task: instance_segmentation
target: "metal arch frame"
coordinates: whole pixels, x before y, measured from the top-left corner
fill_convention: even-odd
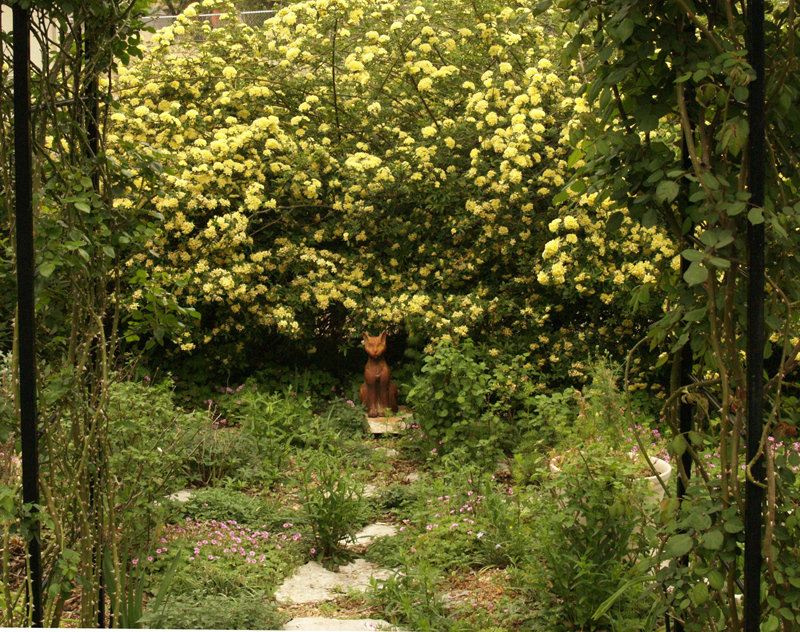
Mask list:
[[[16,324],[19,348],[19,400],[22,459],[22,480],[23,504],[31,506],[30,534],[26,539],[30,575],[29,580],[28,607],[33,627],[43,627],[42,575],[40,529],[36,514],[39,501],[37,421],[34,270],[35,260],[33,229],[30,70],[30,11],[15,4],[13,8],[14,130],[16,247],[17,251],[17,309]]]
[[[30,12],[16,4],[13,8],[13,35],[15,172],[15,206],[17,246],[17,328],[19,344],[20,397],[20,430],[21,434],[23,503],[31,506],[34,517],[30,524],[30,536],[27,541],[30,573],[28,604],[33,627],[43,627],[41,546],[39,524],[35,518],[36,506],[39,502],[37,424],[34,272],[35,256],[33,238],[30,73]],[[748,225],[749,262],[747,320],[747,458],[752,464],[752,480],[748,478],[746,485],[745,546],[745,585],[744,608],[746,632],[758,632],[760,622],[761,528],[764,472],[762,458],[756,459],[761,438],[763,422],[764,278],[764,223]],[[765,195],[765,123],[764,0],[748,0],[747,31],[749,61],[757,76],[751,84],[748,105],[748,120],[750,128],[748,188],[753,206],[763,208]]]

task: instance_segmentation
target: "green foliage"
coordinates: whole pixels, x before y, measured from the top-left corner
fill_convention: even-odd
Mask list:
[[[0,350],[0,394],[3,394],[0,398],[0,445],[6,444],[10,437],[15,435],[16,427],[18,424],[18,416],[16,407],[17,397],[16,392],[18,390],[13,387],[14,381],[14,371],[12,368],[12,357],[10,353],[4,353]]]
[[[319,453],[304,469],[299,480],[301,500],[303,504],[302,515],[310,527],[314,538],[317,556],[322,560],[331,560],[335,563],[349,556],[339,542],[346,539],[354,540],[357,528],[364,523],[365,507],[361,497],[362,489],[353,476],[353,471],[336,458]]]
[[[424,443],[432,453],[449,451],[456,447],[465,446],[487,460],[493,460],[499,450],[498,442],[502,438],[494,433],[502,431],[497,425],[497,419],[490,407],[489,398],[492,390],[490,385],[491,373],[484,361],[479,361],[476,348],[469,339],[456,346],[449,342],[442,342],[433,354],[426,357],[421,370],[422,374],[408,394],[408,400],[415,412],[414,419],[425,439]]]
[[[588,71],[581,92],[591,106],[570,129],[570,141],[581,164],[568,186],[585,186],[611,209],[636,220],[643,227],[660,227],[681,245],[682,275],[665,274],[630,296],[633,310],[657,301],[664,310],[647,333],[651,349],[662,349],[659,364],[672,363],[672,382],[664,413],[674,435],[672,446],[675,456],[690,456],[694,471],[709,473],[708,457],[720,467],[702,484],[693,478],[690,508],[665,521],[662,536],[671,559],[679,552],[691,552],[689,567],[675,563],[669,573],[680,598],[665,597],[675,616],[704,625],[736,630],[744,624],[733,586],[744,574],[741,556],[733,554],[745,511],[742,471],[750,467],[745,451],[736,449],[748,424],[745,402],[748,388],[746,347],[753,339],[748,324],[748,284],[754,281],[748,235],[756,225],[765,229],[764,341],[766,398],[775,408],[765,423],[785,422],[783,393],[794,368],[791,351],[798,343],[798,321],[794,307],[800,295],[798,257],[800,131],[796,104],[800,88],[796,22],[792,3],[768,3],[764,27],[766,98],[764,107],[766,156],[750,156],[753,147],[747,109],[756,72],[750,65],[743,4],[732,2],[693,5],[691,13],[680,3],[613,0],[599,5],[581,0],[562,2],[573,27],[565,55]],[[764,626],[772,630],[780,626],[785,574],[765,573],[763,590],[775,598],[767,603]],[[695,404],[695,433],[681,437],[678,419],[679,401]],[[764,533],[783,533],[790,514],[766,510]],[[681,378],[680,355],[689,349],[696,384]],[[723,589],[709,589],[694,573],[694,567],[714,572],[714,584],[726,584]],[[763,169],[765,202],[751,198],[755,186],[750,178]],[[780,488],[777,470],[766,469],[766,490]],[[788,565],[797,569],[796,558],[790,553]],[[722,521],[732,529],[727,535],[720,530]],[[699,535],[711,529],[710,541]]]
[[[327,422],[334,428],[342,433],[345,437],[357,438],[365,436],[369,429],[364,407],[360,403],[356,403],[352,400],[335,399],[331,402],[325,414]]]
[[[221,522],[234,521],[238,524],[265,528],[271,531],[276,530],[285,522],[297,522],[297,514],[288,509],[276,506],[274,502],[250,495],[240,491],[218,487],[207,487],[192,492],[192,497],[184,503],[174,502],[172,509],[178,522],[188,520],[210,521],[215,520]]]
[[[130,496],[142,497],[140,503],[147,505],[185,485],[184,467],[192,460],[192,447],[195,437],[210,422],[204,413],[187,413],[175,407],[169,383],[150,384],[128,381],[114,382],[109,389],[109,401],[106,410],[109,427],[111,452],[109,456],[109,465],[118,477],[121,499]]]
[[[519,440],[514,449],[514,458],[520,473],[527,478],[531,477],[542,464],[546,456],[556,444],[571,444],[570,438],[580,431],[581,425],[577,422],[580,411],[580,401],[576,394],[581,392],[570,388],[548,394],[534,395],[530,413],[521,417],[518,424]]]
[[[524,355],[513,357],[506,365],[498,358],[487,362],[486,353],[470,340],[463,340],[457,344],[447,341],[440,343],[431,355],[426,356],[421,372],[408,395],[408,400],[414,410],[414,421],[419,426],[423,448],[433,455],[447,454],[457,450],[465,451],[466,458],[494,466],[497,459],[508,446],[518,418],[526,415],[535,401],[534,393],[539,386],[534,381],[538,374]]]
[[[436,567],[426,562],[424,557],[414,557],[406,560],[400,572],[379,585],[375,580],[371,578],[371,587],[368,594],[370,601],[379,607],[382,615],[390,621],[421,632],[436,632],[440,631],[455,632],[466,628],[454,619],[438,595],[442,581],[437,572]]]
[[[643,574],[649,567],[649,542],[654,530],[646,525],[642,508],[640,490],[630,477],[635,473],[631,465],[605,453],[605,448],[587,450],[582,461],[568,462],[557,475],[544,474],[541,492],[532,498],[532,522],[529,530],[537,536],[531,542],[534,554],[541,563],[529,564],[521,573],[532,597],[539,603],[537,625],[549,630],[643,630],[649,607],[646,591],[631,589],[602,616],[593,618],[599,607],[630,580]]]
[[[265,394],[247,386],[240,392],[223,395],[222,403],[225,398],[236,398],[236,407],[228,401],[229,417],[242,426],[243,433],[252,439],[256,449],[261,458],[262,470],[274,480],[279,476],[286,463],[293,441],[302,440],[312,419],[310,397],[298,397],[297,392],[286,389],[283,393]],[[273,481],[265,480],[266,485]]]
[[[530,555],[530,543],[533,535],[525,524],[527,510],[523,510],[525,503],[512,487],[501,488],[491,475],[480,479],[476,468],[474,478],[462,465],[458,474],[427,480],[415,490],[413,496],[402,499],[397,517],[402,519],[402,528],[396,536],[372,544],[366,555],[385,566],[397,567],[412,553],[441,572],[446,573],[472,568],[513,566],[524,562]]]
[[[170,591],[175,574],[180,562],[180,556],[176,556],[161,579],[157,592],[148,603],[148,613],[144,612],[143,603],[144,587],[146,580],[141,568],[134,565],[128,566],[128,559],[114,560],[111,552],[106,549],[103,559],[103,572],[114,622],[118,628],[133,629],[142,629],[145,623],[157,622],[164,615],[160,611]]]
[[[245,589],[264,591],[270,595],[305,555],[305,551],[301,551],[300,536],[291,532],[276,533],[229,522],[212,521],[204,525],[198,523],[186,522],[186,535],[174,541],[147,563],[149,581],[154,582],[170,567],[176,556],[181,555],[182,561],[175,574],[171,589],[174,595],[197,591],[232,596]]]
[[[186,449],[190,453],[186,463],[187,475],[190,481],[200,485],[208,485],[232,477],[250,481],[259,480],[263,475],[254,441],[238,429],[207,424],[188,439]]]
[[[286,617],[278,613],[275,605],[265,592],[243,589],[232,595],[217,594],[199,590],[179,595],[169,601],[163,609],[161,618],[151,627],[159,629],[213,629],[217,630],[236,629],[246,630],[281,629]]]
[[[666,602],[671,613],[685,620],[685,629],[692,632],[706,629],[730,617],[728,604],[736,565],[740,563],[744,542],[744,522],[736,506],[725,499],[725,490],[716,474],[723,468],[719,455],[699,446],[694,446],[702,456],[703,466],[688,485],[684,502],[680,505],[672,498],[662,509],[661,544],[659,554],[653,561],[652,578],[667,587]],[[775,526],[766,532],[765,559],[762,580],[766,596],[762,608],[762,627],[792,629],[798,624],[796,604],[800,598],[800,540],[797,536],[797,510],[800,506],[800,491],[796,469],[800,464],[799,445],[771,440],[766,454],[768,470],[776,476],[769,519]],[[744,473],[738,476],[740,486],[744,484]],[[683,557],[688,555],[688,565],[682,563]],[[703,475],[711,479],[704,483]]]

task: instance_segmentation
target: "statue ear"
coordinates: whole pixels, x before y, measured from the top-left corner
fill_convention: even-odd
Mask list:
[[[381,333],[380,338],[381,336],[381,341],[385,342],[387,333],[387,331],[385,330]]]
[[[363,332],[363,339],[365,342],[367,341],[369,337],[367,332]]]

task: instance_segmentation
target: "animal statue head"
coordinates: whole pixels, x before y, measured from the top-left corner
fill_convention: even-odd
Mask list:
[[[366,332],[363,333],[363,339],[366,352],[372,358],[376,359],[382,356],[386,349],[386,330],[378,336],[371,336]]]

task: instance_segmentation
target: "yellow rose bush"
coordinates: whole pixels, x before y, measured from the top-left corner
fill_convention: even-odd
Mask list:
[[[208,0],[188,8],[172,26],[158,32],[144,61],[119,70],[117,112],[113,116],[112,141],[147,145],[166,154],[163,188],[149,190],[149,205],[165,219],[147,249],[129,262],[131,268],[176,279],[175,293],[204,317],[178,341],[185,349],[209,347],[216,354],[228,342],[233,353],[268,334],[312,350],[320,335],[346,339],[366,328],[399,327],[424,343],[471,336],[512,351],[534,351],[539,365],[556,374],[583,379],[586,359],[598,350],[623,351],[626,338],[640,330],[647,314],[636,323],[624,316],[631,289],[656,283],[660,259],[674,255],[663,235],[624,222],[618,236],[603,235],[607,209],[583,195],[580,214],[553,206],[552,199],[573,173],[568,161],[568,129],[587,103],[573,97],[580,78],[557,70],[553,62],[561,45],[546,16],[534,17],[535,2],[520,2],[511,7],[489,2],[421,0],[405,4],[367,0],[311,0],[284,7],[259,30],[242,24],[229,4]],[[215,12],[216,26],[197,17]]]

